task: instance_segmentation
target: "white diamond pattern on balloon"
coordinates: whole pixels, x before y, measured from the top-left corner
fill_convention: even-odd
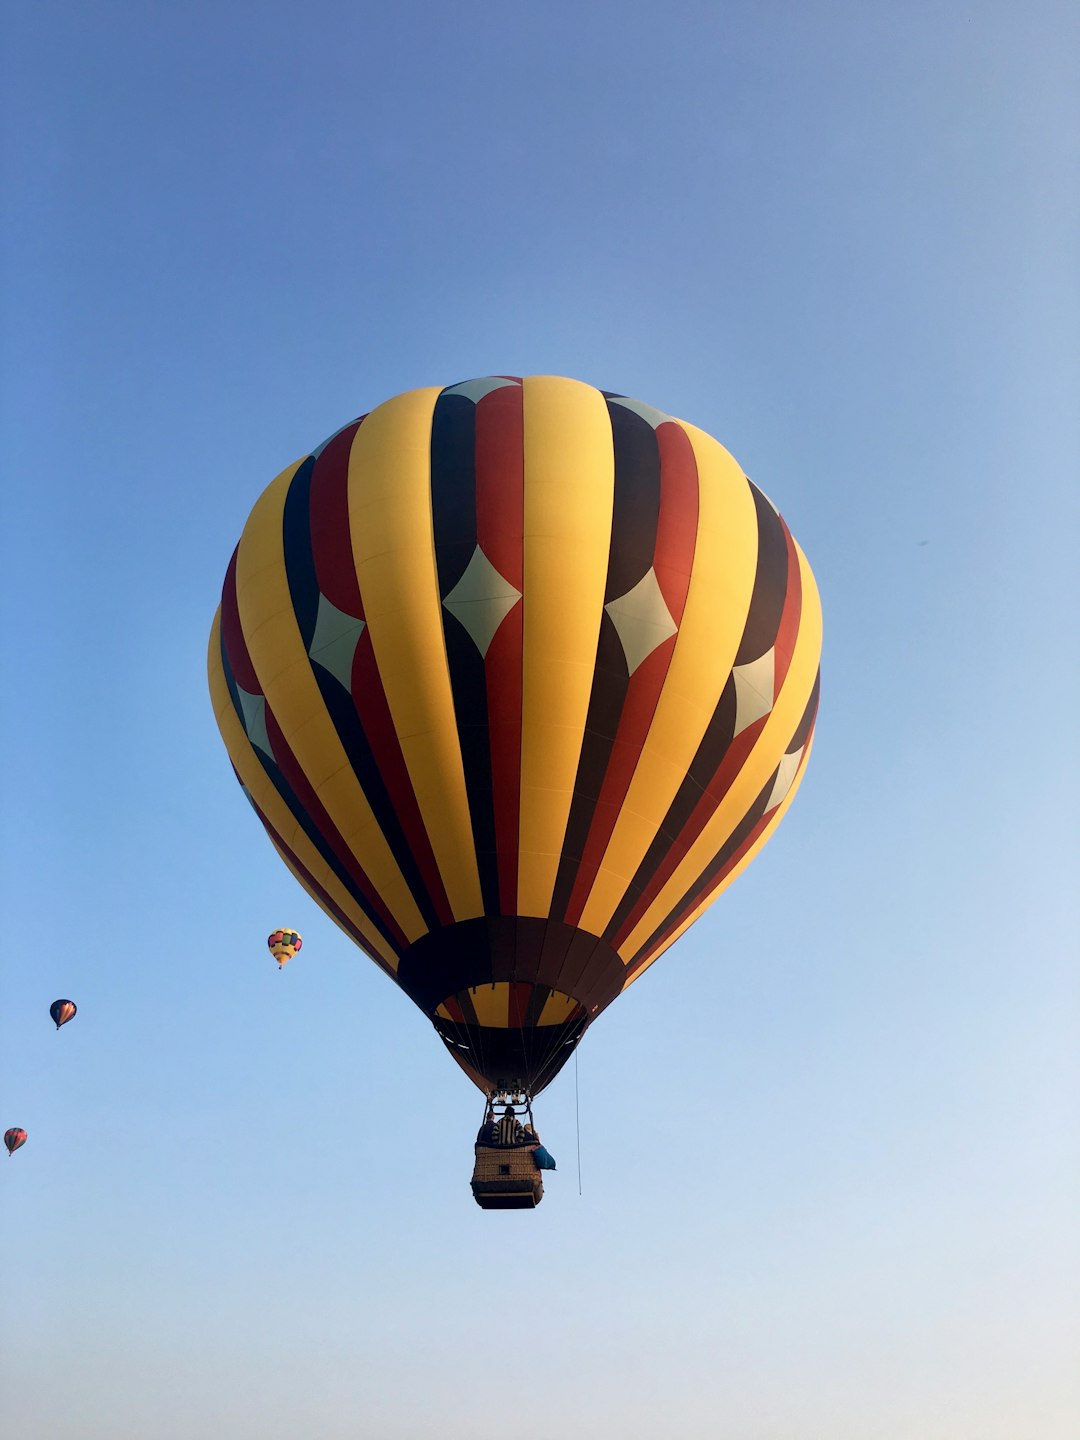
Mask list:
[[[775,647],[771,647],[767,652],[754,661],[733,668],[732,673],[736,694],[736,717],[734,735],[738,735],[756,721],[770,712],[773,706],[775,685]]]
[[[481,377],[446,388],[442,393],[446,395],[460,395],[471,400],[476,403],[490,393],[498,389],[519,385],[518,381],[502,377]]]
[[[614,624],[624,651],[630,676],[655,649],[677,631],[677,626],[665,602],[654,571],[651,566],[640,581],[628,593],[604,606]]]
[[[465,628],[482,655],[486,654],[494,635],[507,615],[522,598],[521,592],[496,570],[478,545],[463,575],[443,601],[443,605]]]
[[[357,645],[365,627],[365,621],[341,611],[320,593],[316,625],[309,649],[310,657],[333,675],[347,690],[351,690],[353,661]]]
[[[608,403],[620,406],[637,414],[643,419],[655,430],[662,424],[671,423],[671,417],[655,408],[644,403],[624,396],[608,396]]]
[[[267,730],[265,717],[266,703],[265,696],[249,693],[237,684],[236,688],[242,711],[245,731],[252,746],[260,750],[270,759],[274,758]]]
[[[797,751],[784,755],[779,766],[773,788],[765,809],[766,814],[778,806],[787,795],[798,771],[805,746],[801,746]]]

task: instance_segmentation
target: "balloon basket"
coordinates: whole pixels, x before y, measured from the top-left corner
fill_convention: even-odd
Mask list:
[[[473,1196],[479,1206],[487,1210],[534,1209],[543,1198],[543,1179],[532,1154],[541,1143],[532,1123],[531,1103],[527,1095],[503,1093],[490,1097],[485,1108],[485,1117],[474,1147],[474,1167],[471,1185]]]

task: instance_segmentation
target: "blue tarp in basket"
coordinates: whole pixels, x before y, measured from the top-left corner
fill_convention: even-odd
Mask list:
[[[536,1168],[543,1170],[545,1169],[552,1170],[556,1170],[556,1162],[552,1155],[541,1144],[533,1149],[532,1154]]]

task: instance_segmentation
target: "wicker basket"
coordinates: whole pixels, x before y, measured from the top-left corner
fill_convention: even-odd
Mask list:
[[[490,1209],[533,1208],[540,1203],[543,1195],[542,1177],[533,1160],[531,1146],[493,1147],[476,1145],[472,1185],[474,1197],[481,1207]]]

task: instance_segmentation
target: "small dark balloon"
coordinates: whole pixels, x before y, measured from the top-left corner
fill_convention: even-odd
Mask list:
[[[6,1131],[4,1135],[4,1143],[10,1156],[27,1141],[27,1133],[24,1129],[18,1128],[11,1128]]]
[[[58,1030],[78,1013],[76,1003],[68,999],[57,999],[50,1007],[50,1016],[54,1021]]]

